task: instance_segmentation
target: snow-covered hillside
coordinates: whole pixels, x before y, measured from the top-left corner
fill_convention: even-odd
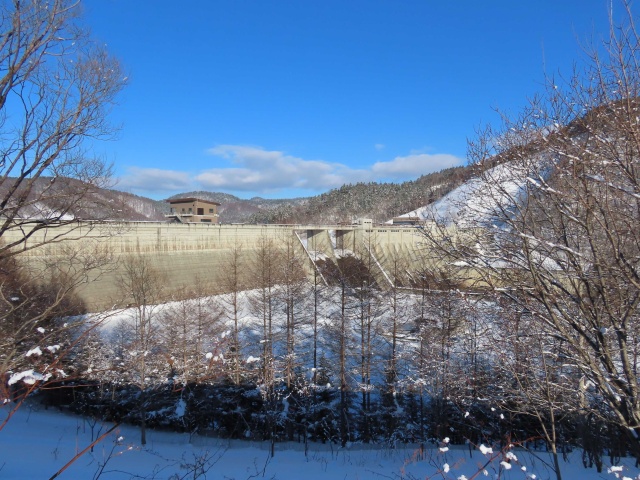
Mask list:
[[[402,215],[399,217],[417,217],[422,220],[434,220],[441,223],[461,226],[491,224],[496,217],[503,217],[505,212],[511,211],[526,195],[527,186],[533,182],[538,182],[540,178],[544,178],[549,162],[548,158],[538,157],[532,159],[528,162],[506,162],[489,169],[456,188],[440,199],[430,205],[424,206]]]

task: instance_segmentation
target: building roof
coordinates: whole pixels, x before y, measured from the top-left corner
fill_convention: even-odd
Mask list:
[[[220,203],[208,200],[192,197],[187,197],[183,198],[177,198],[165,200],[171,204],[180,203],[184,203],[197,202],[215,205],[221,205]]]
[[[403,216],[399,217],[394,217],[391,222],[393,224],[414,224],[421,223],[421,218],[417,216]]]

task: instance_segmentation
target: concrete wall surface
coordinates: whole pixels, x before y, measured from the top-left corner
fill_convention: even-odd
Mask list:
[[[257,286],[251,271],[258,259],[260,250],[267,250],[272,255],[280,255],[288,251],[304,259],[304,267],[308,275],[312,275],[315,266],[312,260],[320,255],[333,259],[348,250],[370,262],[380,285],[389,282],[401,259],[404,266],[417,261],[423,238],[419,230],[410,226],[373,227],[369,225],[337,226],[180,224],[160,222],[128,222],[102,224],[80,223],[40,230],[15,250],[22,250],[18,255],[33,268],[41,268],[45,265],[60,264],[75,272],[81,271],[88,262],[93,267],[84,271],[86,281],[78,289],[78,293],[92,311],[100,310],[127,303],[126,294],[120,287],[125,264],[132,258],[146,258],[163,281],[166,299],[178,297],[184,289],[198,287],[206,293],[226,292],[231,263],[237,259],[243,287],[250,288]],[[24,237],[24,232],[10,229],[2,238],[7,243]]]

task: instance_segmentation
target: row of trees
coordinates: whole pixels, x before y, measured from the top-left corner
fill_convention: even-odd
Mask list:
[[[97,383],[95,388],[77,396],[75,407],[92,414],[128,419],[142,425],[144,437],[145,423],[191,430],[212,430],[221,435],[279,440],[299,438],[338,442],[420,442],[447,437],[454,441],[518,443],[540,439],[556,453],[569,444],[591,448],[598,444],[589,435],[600,428],[603,437],[617,438],[618,431],[608,409],[600,405],[601,398],[567,356],[566,344],[551,330],[541,328],[531,313],[495,296],[485,288],[473,291],[435,269],[428,256],[408,266],[396,254],[395,267],[389,270],[391,285],[382,290],[371,272],[375,262],[368,249],[340,258],[332,270],[324,263],[312,283],[302,274],[302,260],[296,252],[264,239],[250,274],[261,282],[259,288],[249,291],[239,282],[240,246],[228,260],[227,281],[237,287],[224,296],[207,297],[205,284],[189,298],[158,307],[157,303],[164,283],[143,256],[130,262],[121,283],[134,306],[119,324],[94,333],[93,342],[85,344],[72,360],[83,378]],[[602,450],[594,447],[589,455],[600,462]],[[631,447],[623,442],[615,453],[624,453]],[[330,285],[320,282],[320,274]]]
[[[105,331],[93,331],[94,341],[88,344],[74,361],[82,364],[86,377],[103,382],[134,385],[141,391],[169,382],[178,389],[190,384],[206,383],[213,384],[260,385],[265,401],[275,401],[281,386],[291,393],[303,385],[335,385],[346,392],[362,389],[364,409],[371,403],[372,377],[382,382],[385,367],[374,366],[383,356],[383,326],[388,306],[375,288],[375,282],[361,263],[350,257],[349,276],[340,277],[339,285],[329,288],[320,282],[310,286],[302,270],[302,260],[293,250],[277,248],[267,239],[258,250],[252,273],[260,287],[247,293],[241,285],[224,296],[205,297],[206,287],[202,285],[190,298],[159,307],[155,304],[162,293],[162,280],[143,257],[131,261],[121,282],[124,291],[131,292],[132,308],[128,316],[104,339]],[[228,281],[235,284],[239,281],[239,265],[230,260],[227,270]],[[390,366],[397,363],[399,328],[390,345]],[[353,343],[358,335],[361,339],[357,345]]]

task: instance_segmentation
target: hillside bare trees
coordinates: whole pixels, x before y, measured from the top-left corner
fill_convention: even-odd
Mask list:
[[[75,223],[78,218],[99,219],[98,198],[91,195],[96,188],[108,184],[111,170],[106,163],[89,155],[87,145],[97,139],[109,137],[114,131],[107,121],[107,114],[125,80],[118,63],[101,46],[94,43],[78,25],[79,3],[71,0],[21,1],[3,0],[0,4],[0,193],[0,303],[0,328],[11,331],[0,346],[0,378],[13,374],[20,374],[22,349],[51,346],[54,317],[76,313],[83,309],[72,299],[74,288],[88,280],[90,271],[102,267],[111,260],[108,252],[96,245],[77,247],[66,245],[36,265],[26,265],[21,256],[24,251],[86,235],[88,229]],[[37,336],[39,329],[45,329],[49,334]]]
[[[44,241],[26,242],[42,229],[69,224],[74,220],[98,214],[91,200],[92,189],[109,181],[109,166],[102,161],[89,156],[85,145],[88,140],[110,136],[113,132],[106,118],[111,105],[124,84],[124,76],[118,63],[100,46],[94,43],[78,26],[79,6],[71,0],[30,1],[6,1],[0,5],[2,28],[0,35],[0,126],[2,133],[0,144],[0,237],[6,240],[8,231],[20,230],[22,235],[7,241],[0,247],[0,255],[7,256],[25,248],[35,248],[41,244],[58,238],[53,233]],[[59,234],[69,235],[69,229],[61,229]]]
[[[161,341],[157,343],[162,347],[162,355],[169,367],[168,377],[174,382],[176,389],[182,388],[186,385],[193,384],[223,375],[220,366],[225,359],[226,349],[222,339],[225,326],[221,320],[222,310],[212,297],[206,295],[209,290],[199,281],[197,287],[187,290],[182,294],[183,298],[165,307],[159,315]],[[236,366],[234,361],[231,369],[235,371]]]
[[[604,45],[594,47],[583,70],[578,70],[566,81],[549,79],[549,87],[515,118],[503,116],[501,128],[488,128],[470,146],[470,155],[484,172],[455,216],[432,218],[440,228],[424,229],[428,244],[440,257],[441,266],[463,265],[467,276],[479,288],[489,289],[539,324],[534,331],[552,332],[536,341],[561,342],[565,359],[580,375],[585,394],[595,402],[603,401],[608,412],[640,457],[640,390],[638,370],[640,279],[640,127],[638,114],[640,107],[640,41],[629,12],[627,24],[611,27],[611,34]],[[553,352],[554,346],[548,343],[532,352]]]

